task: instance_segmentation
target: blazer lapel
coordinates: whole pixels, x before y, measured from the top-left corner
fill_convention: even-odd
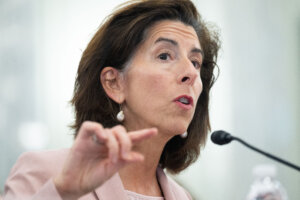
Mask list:
[[[117,173],[114,175],[101,186],[96,189],[95,191],[97,195],[100,200],[125,200],[128,198],[123,185],[120,177],[118,173]]]
[[[123,185],[120,177],[118,173],[117,173],[108,180],[100,187],[98,187],[95,191],[99,199],[100,200],[124,200],[128,199],[125,189]],[[168,178],[164,172],[159,166],[156,171],[158,180],[159,183],[164,196],[165,200],[181,200],[188,199],[188,198],[183,189],[179,186],[178,186],[170,180]]]
[[[157,173],[158,181],[159,183],[164,196],[165,200],[176,200],[174,192],[173,192],[170,184],[166,175],[163,170],[159,166],[157,169]]]
[[[192,198],[185,190],[184,188],[183,188],[177,183],[172,179],[167,177],[163,170],[159,166],[157,169],[157,174],[158,180],[160,184],[165,200],[191,200]]]

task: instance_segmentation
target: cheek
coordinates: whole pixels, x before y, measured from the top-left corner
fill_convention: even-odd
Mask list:
[[[197,82],[195,89],[195,93],[197,97],[198,95],[198,99],[199,98],[203,90],[203,85],[201,80],[200,78],[199,82]]]
[[[153,74],[142,74],[145,76],[141,76],[141,77],[145,83],[145,87],[150,88],[155,91],[159,91],[164,89],[164,77],[165,79],[164,75],[156,73],[151,73]]]
[[[164,74],[160,73],[151,72],[143,70],[144,71],[136,70],[129,79],[130,81],[128,89],[129,90],[127,94],[129,99],[133,96],[139,99],[139,101],[144,101],[140,103],[146,103],[150,101],[152,103],[159,100],[161,95],[162,97],[165,93],[166,95],[168,85],[166,82],[166,77]]]
[[[139,76],[140,81],[134,84],[139,84],[139,91],[144,91],[141,93],[144,93],[145,100],[149,100],[151,99],[153,101],[159,100],[159,97],[164,94],[166,93],[166,86],[165,81],[166,77],[160,73],[152,73],[147,72],[143,73],[140,73],[140,78]]]

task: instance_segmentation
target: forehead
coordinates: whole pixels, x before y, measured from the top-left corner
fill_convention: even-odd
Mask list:
[[[170,38],[175,37],[182,40],[191,42],[195,45],[193,46],[200,48],[200,43],[197,35],[196,32],[193,27],[185,24],[179,21],[165,20],[156,23],[152,26],[149,29],[146,33],[146,40],[154,41],[158,38],[161,37],[166,37]]]

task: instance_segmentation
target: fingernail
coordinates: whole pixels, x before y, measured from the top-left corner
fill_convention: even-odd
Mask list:
[[[145,160],[144,159],[144,156],[140,155],[139,157],[138,155],[138,159],[141,161]]]
[[[157,131],[157,128],[152,128],[152,130]]]
[[[157,128],[151,128],[151,130],[155,133],[159,132],[158,131]]]

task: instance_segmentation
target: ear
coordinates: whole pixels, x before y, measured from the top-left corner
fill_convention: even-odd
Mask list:
[[[124,100],[124,92],[123,94],[124,88],[124,81],[123,74],[116,69],[112,67],[105,67],[101,72],[100,76],[100,80],[103,88],[108,96],[114,101],[119,104],[122,104]]]

